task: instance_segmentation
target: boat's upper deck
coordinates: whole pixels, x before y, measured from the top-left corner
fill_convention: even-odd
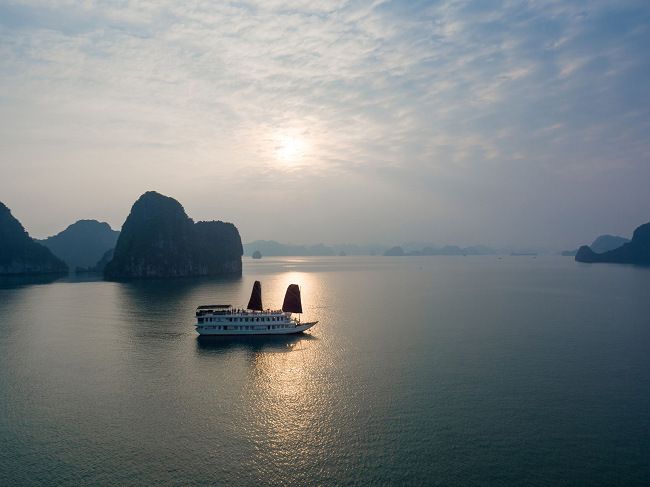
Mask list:
[[[221,315],[234,316],[262,316],[285,315],[291,315],[291,313],[280,310],[271,310],[257,311],[235,308],[230,305],[214,305],[210,306],[199,306],[196,311],[196,316],[217,316]]]

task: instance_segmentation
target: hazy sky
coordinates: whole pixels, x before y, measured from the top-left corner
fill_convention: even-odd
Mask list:
[[[434,1],[428,2],[264,1],[65,1],[0,1],[0,198],[34,237],[45,238],[81,218],[104,220],[119,230],[135,199],[150,189],[178,199],[194,220],[219,219],[236,223],[245,242],[261,238],[297,243],[397,243],[413,240],[462,245],[551,245],[572,249],[605,233],[629,237],[635,227],[650,220],[650,1]]]

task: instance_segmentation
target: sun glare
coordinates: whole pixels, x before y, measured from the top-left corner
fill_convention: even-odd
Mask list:
[[[277,138],[277,143],[275,147],[275,153],[278,160],[286,164],[294,164],[300,162],[301,160],[307,152],[308,148],[307,143],[302,139],[297,137],[284,136]]]

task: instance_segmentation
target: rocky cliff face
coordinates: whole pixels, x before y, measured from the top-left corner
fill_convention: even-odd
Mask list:
[[[0,202],[0,275],[29,274],[62,273],[68,272],[68,267],[65,262],[54,256],[50,250],[31,239],[18,220],[13,216],[8,208]]]
[[[207,272],[209,275],[218,274],[241,274],[242,270],[242,263],[243,247],[239,233],[234,224],[217,221],[212,221],[208,222],[197,222],[194,226],[200,247],[201,262],[207,266]]]
[[[576,255],[575,260],[579,262],[590,263],[602,262],[603,263],[616,263],[646,265],[650,265],[650,223],[647,223],[637,228],[634,232],[632,240],[615,249],[599,254],[595,253],[592,249],[587,246],[581,246]]]
[[[242,268],[241,258],[243,250],[239,233],[234,224],[219,222],[200,222],[195,224],[186,214],[182,206],[178,201],[154,192],[147,192],[135,202],[123,226],[115,248],[113,258],[104,268],[104,275],[109,278],[165,278],[225,274],[241,274]]]

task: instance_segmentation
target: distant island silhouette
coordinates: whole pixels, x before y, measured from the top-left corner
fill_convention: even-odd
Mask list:
[[[254,259],[261,259],[262,257],[262,255],[259,250],[255,250],[257,251],[253,252],[252,257]]]
[[[111,248],[105,252],[101,259],[96,263],[95,267],[87,269],[91,271],[103,272],[106,266],[112,259],[114,254],[115,248]]]
[[[12,215],[10,209],[0,202],[0,275],[67,273],[69,268],[65,262],[53,254],[50,249],[34,241],[25,230],[21,223]]]
[[[241,275],[243,250],[239,232],[233,224],[216,221],[194,223],[187,215],[179,202],[172,198],[151,191],[142,195],[134,204],[123,226],[115,247],[112,259],[105,265],[104,276],[109,279],[136,278],[167,278],[227,274]]]
[[[120,232],[111,229],[108,223],[91,220],[79,220],[56,235],[37,241],[51,250],[56,256],[65,261],[71,270],[79,271],[94,270],[100,260],[108,250],[114,248],[118,239]]]
[[[597,254],[603,253],[617,248],[630,241],[629,239],[618,236],[606,235],[601,235],[594,240],[594,242],[590,245],[590,249]],[[571,256],[575,257],[579,249],[576,249],[571,251],[564,251],[560,254],[563,256]]]
[[[630,242],[629,239],[618,236],[603,235],[596,238],[590,246],[591,250],[596,253],[599,254],[618,248],[625,244]]]
[[[423,249],[423,255],[496,255],[497,251],[489,247],[480,245],[461,248],[457,246],[449,246],[449,245],[439,249],[427,248]]]
[[[650,265],[650,222],[637,227],[634,232],[632,240],[617,248],[601,253],[596,253],[593,249],[586,245],[579,248],[575,258],[576,262],[591,263],[615,263],[645,265]]]
[[[561,254],[562,256],[573,257],[577,254],[578,250],[579,249],[574,249],[576,250],[568,251],[562,251]]]
[[[278,257],[289,256],[341,256],[342,251],[347,256],[369,255],[426,256],[505,255],[513,253],[520,254],[557,253],[556,249],[551,250],[541,247],[525,248],[521,249],[510,247],[496,249],[483,245],[475,245],[463,248],[455,245],[448,245],[440,247],[434,245],[415,242],[407,242],[394,247],[378,244],[359,245],[355,244],[338,244],[327,246],[321,243],[313,245],[300,245],[284,244],[271,240],[257,240],[253,242],[244,244],[244,255],[251,256],[255,251],[259,251],[262,255]],[[402,253],[396,252],[396,247],[402,248]]]
[[[267,241],[263,240],[257,240],[249,244],[244,244],[244,251],[246,255],[251,255],[252,251],[257,251],[266,256],[333,256],[337,254],[331,248],[327,247],[323,244],[316,244],[309,247],[303,246],[284,244],[271,240]]]
[[[339,244],[328,246],[321,243],[309,246],[303,245],[282,244],[273,240],[257,240],[253,242],[244,244],[244,255],[251,255],[255,251],[259,251],[262,255],[271,257],[292,256],[336,256],[343,252],[347,255],[374,255],[378,253],[383,253],[388,247],[377,244],[360,245],[354,244]]]
[[[405,253],[400,245],[387,250],[384,254],[386,256],[455,256],[478,255],[496,255],[498,251],[489,247],[480,245],[463,248],[456,246],[447,245],[441,248],[425,247],[422,251],[416,250],[410,251]]]
[[[401,246],[396,246],[384,252],[383,256],[404,256],[405,254]]]

